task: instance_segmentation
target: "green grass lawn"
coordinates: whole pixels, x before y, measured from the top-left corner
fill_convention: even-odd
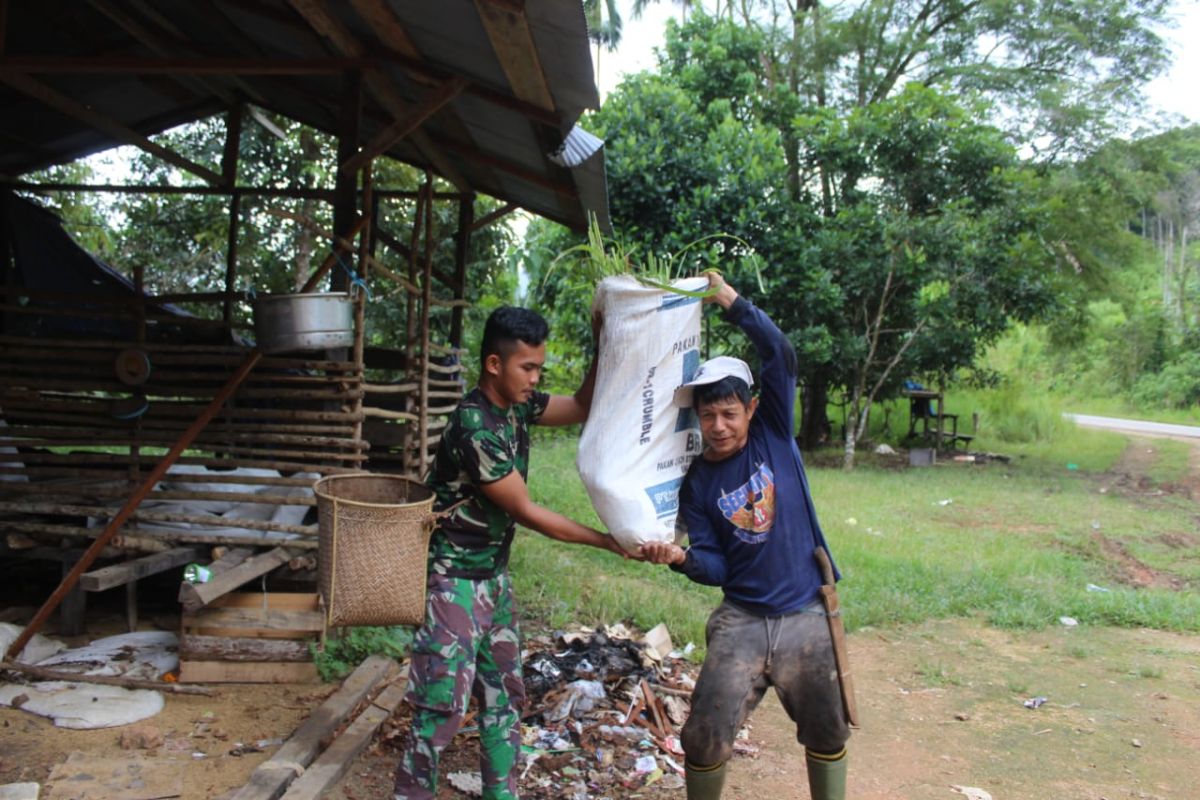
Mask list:
[[[1051,445],[1038,442],[989,448],[1012,455],[1012,463],[977,465],[946,463],[920,470],[868,465],[851,472],[817,466],[808,470],[817,510],[843,576],[840,588],[848,629],[918,622],[932,618],[978,617],[1003,628],[1035,628],[1057,624],[1060,616],[1074,617],[1082,624],[1137,626],[1180,631],[1200,631],[1200,598],[1192,591],[1133,588],[1123,583],[1112,559],[1113,544],[1152,569],[1168,572],[1189,589],[1200,585],[1200,538],[1194,534],[1198,505],[1170,494],[1129,499],[1107,485],[1101,472],[1113,463],[1125,445],[1123,436],[1071,429]],[[522,530],[513,549],[512,570],[522,607],[555,625],[631,622],[644,630],[665,621],[676,643],[702,643],[705,618],[720,599],[719,590],[697,585],[663,567],[621,560],[592,548],[564,545]],[[529,483],[535,500],[586,523],[599,526],[574,465],[575,441],[560,438],[535,442]]]

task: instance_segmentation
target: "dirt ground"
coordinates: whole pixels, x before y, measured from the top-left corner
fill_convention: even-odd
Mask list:
[[[863,724],[851,739],[849,797],[865,800],[954,800],[981,788],[997,800],[1161,800],[1194,800],[1200,793],[1200,636],[1138,630],[1062,626],[1034,633],[1001,631],[974,620],[951,620],[894,630],[859,630],[850,636],[850,650]],[[114,759],[146,758],[179,774],[184,800],[218,797],[245,782],[252,770],[335,688],[331,685],[220,686],[216,698],[168,695],[164,712],[140,724],[148,748],[140,748],[128,728],[70,732],[22,711],[0,707],[0,784],[23,781],[46,783],[52,769],[74,752]],[[725,796],[734,799],[807,798],[802,751],[779,704],[770,695],[751,720],[750,741],[759,753],[734,758]],[[336,800],[388,799],[395,758],[394,741],[379,741],[355,761],[340,784],[325,796]],[[1153,458],[1154,440],[1137,439],[1104,482],[1111,490],[1135,493],[1155,490],[1142,479]],[[477,741],[463,734],[446,755],[446,769],[470,769],[477,756]],[[684,798],[683,790],[653,786],[600,795],[613,798]],[[1196,447],[1192,476],[1167,490],[1200,498],[1200,449]],[[1125,564],[1131,582],[1175,588],[1166,578]],[[72,797],[63,785],[43,786],[43,799]],[[444,784],[438,798],[464,797]],[[1033,698],[1045,698],[1035,709],[1025,706]]]

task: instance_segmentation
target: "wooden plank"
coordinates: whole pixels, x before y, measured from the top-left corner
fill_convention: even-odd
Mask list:
[[[368,658],[343,682],[341,688],[327,699],[293,734],[272,757],[258,766],[251,775],[250,780],[234,794],[232,800],[277,800],[296,777],[295,765],[306,768],[313,760],[320,747],[322,739],[338,727],[361,701],[388,675],[395,665],[391,659],[376,655]]]
[[[254,549],[246,547],[237,547],[229,549],[208,565],[210,573],[214,578],[235,567],[254,555]],[[207,604],[211,600],[204,600],[196,595],[197,584],[193,584],[187,581],[181,581],[180,590],[177,598],[183,607],[185,611],[195,611]]]
[[[504,73],[517,98],[546,110],[554,110],[555,106],[528,22],[522,11],[498,6],[485,0],[476,0],[475,5],[481,22]]]
[[[320,612],[276,609],[262,610],[239,608],[210,608],[195,613],[183,621],[186,629],[199,632],[209,629],[234,629],[258,631],[319,632],[323,630],[323,620]]]
[[[265,604],[268,609],[306,610],[319,610],[319,595],[312,592],[270,592],[266,593],[258,592],[241,592],[228,594],[212,602],[213,607],[236,608],[262,608]]]
[[[200,584],[185,584],[181,586],[179,598],[186,612],[195,612],[253,579],[262,575],[287,562],[292,558],[300,554],[299,550],[293,551],[280,546],[270,551],[260,554],[213,575],[208,582]]]
[[[80,587],[86,591],[92,592],[101,591],[133,582],[141,578],[156,574],[204,557],[203,549],[194,547],[176,547],[161,553],[152,554],[85,573],[80,577]]]
[[[179,651],[180,659],[186,661],[286,662],[305,662],[312,661],[308,640],[250,638],[234,636],[213,636],[184,633],[180,638]]]
[[[289,662],[278,663],[264,662],[198,661],[181,661],[179,681],[184,684],[197,683],[308,683],[315,682],[319,676],[314,663]]]
[[[282,800],[319,800],[345,774],[361,751],[369,744],[380,725],[390,717],[403,699],[405,693],[403,685],[392,684],[385,689],[332,743],[305,771],[289,788]]]

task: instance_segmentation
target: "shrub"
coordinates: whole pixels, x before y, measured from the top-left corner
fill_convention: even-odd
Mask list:
[[[1137,381],[1134,390],[1134,399],[1143,407],[1187,408],[1200,403],[1200,353],[1189,351],[1181,354],[1165,365],[1160,372],[1142,375]]]
[[[359,627],[342,629],[347,632],[342,638],[326,640],[323,650],[313,643],[310,647],[320,678],[326,682],[340,679],[350,672],[369,656],[378,654],[397,659],[405,657],[411,649],[414,629],[403,626],[385,627]]]

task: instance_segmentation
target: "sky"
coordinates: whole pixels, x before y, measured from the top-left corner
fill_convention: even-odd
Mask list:
[[[1151,115],[1161,112],[1179,115],[1194,123],[1200,123],[1200,93],[1195,85],[1200,79],[1200,0],[1175,0],[1171,15],[1178,23],[1178,28],[1160,32],[1172,50],[1173,63],[1166,74],[1154,80],[1147,88],[1151,103]],[[626,17],[622,43],[616,52],[600,52],[599,87],[602,98],[620,83],[621,75],[655,67],[653,48],[661,43],[666,19],[673,16],[678,20],[679,8],[668,0],[660,0],[648,8],[638,21]],[[619,7],[626,10],[630,2],[620,2]],[[593,47],[593,60],[597,55]]]

